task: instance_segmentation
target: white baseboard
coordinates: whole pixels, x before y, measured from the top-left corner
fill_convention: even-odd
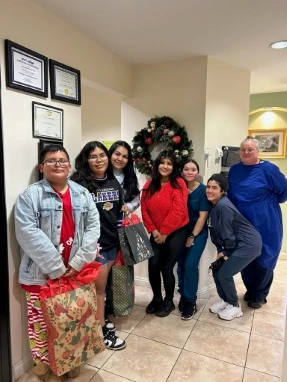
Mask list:
[[[34,362],[31,356],[32,355],[29,355],[15,364],[13,366],[13,371],[14,381],[15,381],[19,378],[33,366]]]
[[[197,295],[199,299],[204,299],[209,298],[211,289],[212,290],[215,289],[215,284],[213,283],[209,285],[202,288],[198,290]],[[135,279],[135,285],[138,286],[146,287],[150,288],[149,278],[141,277],[136,276]],[[234,281],[235,281],[241,278],[240,274],[238,274],[234,277]],[[175,290],[177,290],[177,286],[176,284]],[[163,284],[162,286],[162,291],[163,289]]]

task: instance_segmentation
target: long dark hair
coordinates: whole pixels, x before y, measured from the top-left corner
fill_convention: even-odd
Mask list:
[[[82,149],[78,155],[75,160],[75,168],[76,170],[71,177],[72,180],[78,183],[84,182],[86,187],[88,188],[90,192],[99,188],[93,173],[90,168],[88,160],[91,152],[95,149],[98,148],[102,149],[108,157],[108,165],[106,173],[107,178],[110,179],[114,178],[112,167],[110,161],[110,157],[109,153],[107,149],[101,142],[97,141],[91,141],[86,144]]]
[[[161,186],[161,176],[158,170],[158,168],[162,160],[167,158],[170,159],[173,165],[173,169],[171,174],[169,176],[169,180],[172,187],[175,188],[181,189],[181,188],[177,180],[177,178],[181,176],[180,175],[178,169],[178,164],[175,156],[173,152],[169,150],[165,150],[161,152],[160,152],[157,157],[154,161],[153,165],[151,182],[150,183],[147,189],[148,196],[150,197],[160,190]]]
[[[134,198],[140,194],[140,192],[138,188],[138,182],[136,174],[134,170],[134,166],[132,158],[132,153],[130,145],[127,142],[119,140],[115,142],[114,142],[110,148],[109,151],[109,156],[111,157],[114,152],[117,148],[121,146],[125,148],[128,152],[128,161],[126,165],[123,169],[124,177],[123,185],[124,193],[124,202],[126,203],[131,202]]]

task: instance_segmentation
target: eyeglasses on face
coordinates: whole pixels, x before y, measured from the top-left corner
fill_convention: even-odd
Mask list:
[[[49,158],[42,162],[42,164],[46,164],[49,167],[56,166],[56,164],[59,164],[60,167],[65,168],[69,166],[69,161],[66,159],[61,159],[57,160],[52,158]]]
[[[107,157],[108,156],[104,153],[97,155],[91,155],[89,156],[89,160],[92,162],[97,162],[95,161],[101,160],[101,161],[106,159]]]

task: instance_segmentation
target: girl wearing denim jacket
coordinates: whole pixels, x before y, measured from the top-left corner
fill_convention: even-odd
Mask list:
[[[95,261],[97,249],[97,243],[100,233],[99,213],[88,191],[83,187],[67,179],[71,168],[67,151],[60,145],[53,144],[45,147],[41,152],[39,168],[45,179],[31,185],[18,197],[15,208],[15,223],[16,237],[20,246],[21,260],[19,275],[19,281],[22,287],[26,292],[28,312],[29,339],[32,356],[35,362],[34,372],[40,380],[54,382],[62,380],[54,375],[50,369],[47,348],[47,328],[44,321],[39,298],[40,288],[47,283],[47,279],[56,279],[60,277],[70,277],[81,270],[84,265]],[[72,378],[77,377],[80,371],[79,367],[67,373],[67,377]]]

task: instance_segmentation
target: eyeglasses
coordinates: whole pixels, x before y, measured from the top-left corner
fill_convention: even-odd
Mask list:
[[[91,155],[89,158],[89,159],[91,162],[95,162],[99,160],[101,160],[101,161],[106,159],[107,157],[108,156],[104,153],[103,153],[99,155]]]
[[[245,149],[240,149],[240,152],[245,153],[245,152],[250,153],[254,151],[256,149],[252,148],[247,148]]]
[[[42,162],[42,164],[46,164],[49,167],[55,166],[58,163],[60,167],[65,168],[69,166],[69,161],[66,159],[62,159],[58,160],[51,158],[50,159],[46,159],[46,160]]]

